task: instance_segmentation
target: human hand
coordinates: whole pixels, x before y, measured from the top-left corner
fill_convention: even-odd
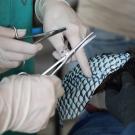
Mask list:
[[[71,46],[71,48],[74,48],[81,40],[85,38],[87,32],[87,28],[83,25],[81,21],[77,15],[67,3],[63,0],[39,0],[41,1],[37,0],[36,7],[36,12],[37,16],[42,23],[43,23],[44,29],[45,31],[49,31],[57,29],[62,27],[66,27],[66,31],[49,38],[50,41],[56,50],[57,51],[53,52],[53,56],[57,59],[59,59],[68,51],[69,51],[67,46],[64,42],[64,38],[65,36]],[[85,54],[84,49],[79,49],[75,55],[75,56],[78,61],[83,72],[87,77],[90,77],[91,75],[90,66],[89,66],[87,58]]]
[[[48,122],[50,118],[54,115],[57,101],[58,98],[62,96],[64,92],[60,79],[59,79],[55,76],[49,76],[33,75],[35,76],[29,75],[17,75],[6,78],[4,78],[0,83],[0,132],[4,132],[8,130],[13,131],[30,133],[34,133],[46,127]]]
[[[119,91],[118,89],[111,87],[114,86],[115,84],[118,85],[119,81],[115,81],[114,83],[114,80],[111,82],[106,91],[106,105],[109,112],[111,113],[122,122],[123,122],[124,125],[127,125],[132,122],[135,122],[135,80],[129,73],[125,72],[122,75],[122,79],[121,84],[122,82],[122,86]],[[112,83],[112,86],[111,85]]]
[[[13,29],[2,27],[0,25],[0,73],[4,72],[12,68],[14,68],[20,65],[21,62],[26,60],[32,57],[39,51],[42,49],[42,45],[41,44],[37,44],[35,45],[14,39],[12,38],[15,38],[15,31]],[[27,30],[21,29],[17,31],[19,32],[18,33],[19,37],[23,37],[25,35],[26,31]]]

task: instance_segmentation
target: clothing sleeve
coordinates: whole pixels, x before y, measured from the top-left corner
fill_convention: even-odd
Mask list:
[[[133,135],[135,132],[135,122],[131,123],[126,127],[126,128],[121,135]]]

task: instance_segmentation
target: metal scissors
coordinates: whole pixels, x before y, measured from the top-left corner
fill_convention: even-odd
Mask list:
[[[67,62],[77,51],[85,46],[90,42],[96,37],[96,34],[95,36],[93,32],[91,33],[85,38],[74,48],[70,51],[65,54],[65,56],[64,56],[49,68],[40,75],[46,75],[50,73],[51,71],[53,72],[49,75],[54,75],[66,62],[67,64]],[[54,68],[54,72],[53,70]]]
[[[30,38],[38,37],[42,37],[40,39],[35,42],[35,44],[41,42],[43,40],[55,35],[60,33],[66,30],[66,28],[64,27],[54,30],[44,33],[37,34],[33,35],[23,36],[25,37],[19,37],[19,35],[16,28],[14,27],[13,26],[15,33],[15,38],[19,40]]]
[[[44,33],[34,34],[36,35],[30,35],[22,37],[19,37],[19,35],[17,31],[16,27],[13,26],[13,28],[15,32],[15,39],[20,40],[24,39],[38,37],[42,37],[33,44],[35,44],[40,43],[38,42],[42,42],[41,41],[53,36],[62,32],[66,30],[66,28],[64,27],[54,30]],[[18,75],[28,74],[26,72],[20,72]],[[23,61],[21,65],[24,65],[25,63],[25,61]]]
[[[93,32],[91,33],[85,38],[74,48],[70,51],[68,52],[59,60],[49,68],[40,75],[46,75],[50,73],[50,75],[54,75],[65,63],[67,63],[68,60],[80,49],[84,47],[90,42],[94,39],[95,39],[96,36]],[[28,74],[24,72],[20,72],[22,73],[19,73],[19,75],[25,75],[23,74],[27,75]],[[49,72],[53,71],[52,72],[52,73]]]

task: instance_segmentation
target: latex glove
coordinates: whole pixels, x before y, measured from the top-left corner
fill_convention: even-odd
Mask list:
[[[0,83],[0,132],[2,133],[8,130],[13,131],[30,133],[34,133],[46,127],[49,120],[54,114],[56,106],[57,100],[57,99],[63,95],[63,88],[60,80],[55,76],[45,76],[37,75],[33,76],[29,75],[25,76],[26,75],[22,75],[20,76],[12,76],[8,78],[4,78]]]
[[[56,50],[53,54],[54,57],[56,58],[60,58],[68,51],[63,51],[66,50],[67,50],[67,46],[64,43],[64,35],[69,42],[72,48],[73,48],[85,37],[87,32],[87,28],[84,26],[79,18],[69,5],[68,3],[63,0],[37,0],[36,3],[36,13],[39,20],[43,23],[45,32],[46,31],[49,31],[63,27],[66,27],[67,30],[64,32],[60,34],[58,34],[50,38],[49,39],[52,44],[55,48]],[[91,75],[90,67],[89,66],[88,61],[85,54],[84,49],[80,49],[76,54],[76,59],[77,59],[84,74],[88,77],[92,76]]]
[[[26,60],[34,56],[38,51],[42,49],[42,45],[41,44],[33,45],[32,44],[21,41],[20,41],[13,39],[11,39],[15,37],[15,33],[13,29],[2,27],[0,27],[0,73],[3,72],[4,72],[12,68],[14,68],[20,65],[21,62]],[[18,30],[18,33],[20,37],[24,36],[26,32],[26,30]]]
[[[120,89],[120,83],[119,79],[118,81],[114,79],[109,85],[106,91],[106,105],[109,111],[110,112],[117,118],[125,125],[127,125],[131,123],[131,122],[135,122],[135,80],[129,73],[125,72],[122,76],[122,80],[121,82],[122,86]],[[113,87],[116,86],[118,87]]]

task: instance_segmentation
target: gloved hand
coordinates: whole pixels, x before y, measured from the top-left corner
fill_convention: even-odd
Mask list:
[[[62,0],[36,0],[36,7],[35,5],[36,14],[39,20],[43,23],[45,32],[46,31],[49,31],[63,27],[66,27],[67,30],[64,32],[56,35],[50,38],[49,39],[52,44],[55,48],[56,50],[53,54],[53,56],[57,59],[61,58],[67,51],[64,50],[69,50],[64,42],[64,36],[68,40],[72,48],[73,48],[85,37],[87,32],[87,28],[84,26],[79,18],[66,1]],[[90,67],[88,63],[88,61],[85,54],[84,49],[80,49],[76,54],[75,56],[79,63],[84,74],[88,77],[92,76],[91,75]]]
[[[123,122],[124,125],[127,125],[132,122],[135,122],[135,80],[129,73],[125,72],[123,72],[121,80],[122,86],[119,90],[116,88],[113,87],[117,85],[117,86],[119,85],[117,81],[114,82],[114,80],[111,82],[106,91],[106,105],[109,112],[111,113],[122,122]]]
[[[21,41],[20,41],[13,39],[15,37],[15,33],[13,29],[2,27],[0,25],[0,73],[4,72],[12,68],[14,68],[20,65],[21,62],[26,60],[34,56],[38,51],[42,49],[42,45],[41,44],[33,45],[32,44]],[[26,32],[26,30],[18,30],[18,33],[20,37],[24,36]]]
[[[61,82],[56,76],[45,76],[37,75],[33,76],[29,75],[23,75],[19,76],[15,75],[17,76],[12,76],[8,78],[4,78],[0,83],[0,132],[2,133],[8,130],[13,131],[30,133],[34,133],[46,127],[49,120],[54,114],[56,106],[57,100],[58,98],[62,96],[64,92],[63,89]]]

